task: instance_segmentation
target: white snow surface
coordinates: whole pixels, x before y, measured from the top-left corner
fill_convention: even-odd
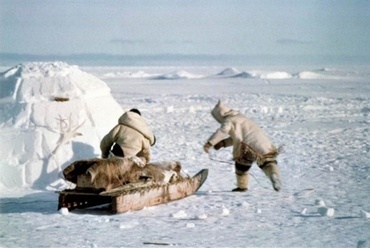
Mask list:
[[[0,79],[1,99],[0,134],[1,138],[0,247],[154,247],[166,244],[179,247],[370,247],[370,242],[370,161],[370,66],[355,66],[322,68],[308,67],[271,67],[267,68],[235,67],[80,67],[68,65],[62,62],[32,63],[4,69]],[[54,191],[69,187],[59,176],[55,160],[62,170],[74,160],[99,156],[99,139],[116,123],[121,112],[134,107],[139,109],[157,137],[157,142],[153,149],[153,161],[180,160],[184,170],[192,175],[204,168],[210,169],[208,179],[196,194],[183,199],[133,212],[113,215],[104,209],[75,210],[70,212],[66,209],[57,210],[58,194]],[[282,173],[283,189],[276,193],[261,170],[254,164],[251,170],[250,190],[243,193],[230,192],[235,186],[235,177],[230,148],[204,153],[202,147],[207,138],[219,127],[209,113],[219,99],[257,121],[265,130],[276,145],[285,145],[277,160]],[[57,143],[61,136],[58,120],[60,114],[67,120],[71,112],[74,126],[85,122],[79,131],[83,136],[69,136],[68,141]],[[54,102],[54,96],[69,97],[68,102]],[[59,150],[52,156],[48,156],[58,143]],[[243,72],[253,77],[233,77]]]

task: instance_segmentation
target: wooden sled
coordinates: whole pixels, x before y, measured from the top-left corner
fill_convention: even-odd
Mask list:
[[[67,190],[59,191],[59,197],[58,210],[62,208],[66,208],[70,211],[74,209],[80,209],[97,206],[109,203],[112,213],[123,213],[129,211],[134,211],[143,209],[144,207],[153,206],[172,201],[181,199],[195,193],[202,185],[205,181],[208,175],[208,169],[203,169],[192,177],[187,178],[180,181],[163,185],[149,183],[133,184],[129,184],[107,191],[100,192],[89,190],[85,191],[82,189]]]

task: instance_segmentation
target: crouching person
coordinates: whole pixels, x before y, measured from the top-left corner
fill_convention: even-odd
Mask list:
[[[263,170],[267,177],[271,180],[274,190],[279,191],[281,188],[280,172],[277,163],[276,158],[279,152],[277,148],[272,143],[263,130],[252,120],[246,117],[237,111],[228,107],[219,101],[212,111],[211,113],[215,120],[221,124],[221,126],[208,140],[204,146],[204,149],[207,154],[212,147],[218,150],[223,147],[233,146],[233,158],[235,162],[235,168],[237,187],[232,191],[238,191],[242,192],[248,190],[249,180],[249,174],[248,172],[254,161]]]
[[[149,126],[145,120],[141,115],[140,111],[136,109],[132,109],[129,111],[124,113],[118,120],[118,124],[106,135],[102,139],[100,144],[100,148],[102,153],[102,158],[107,158],[111,155],[112,156],[125,157],[132,157],[136,156],[145,158],[146,162],[150,162],[151,152],[151,148],[155,143],[156,139]]]

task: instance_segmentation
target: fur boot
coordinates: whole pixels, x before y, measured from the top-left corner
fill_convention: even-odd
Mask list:
[[[248,190],[249,180],[249,173],[244,171],[236,171],[236,174],[237,188],[236,188],[231,191],[236,191],[243,192]]]
[[[271,180],[272,184],[273,187],[275,191],[280,191],[282,184],[281,186],[280,172],[278,167],[277,166],[276,162],[268,162],[261,166],[260,167],[264,172],[267,177]]]

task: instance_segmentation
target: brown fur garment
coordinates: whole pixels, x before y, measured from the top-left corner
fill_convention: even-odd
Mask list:
[[[93,183],[94,187],[98,189],[103,188],[108,191],[109,190],[126,184],[143,182],[148,181],[156,183],[166,183],[172,180],[178,180],[181,176],[180,172],[181,170],[181,166],[179,162],[170,162],[166,163],[162,166],[158,166],[162,163],[150,163],[143,166],[137,164],[137,159],[129,158],[110,158],[102,162],[97,163],[89,168],[87,172],[91,174],[91,182]]]
[[[98,159],[80,160],[73,163],[64,170],[63,173],[66,179],[76,184],[77,182],[77,176],[81,174],[89,174],[91,178],[91,182],[96,189],[100,189],[109,190],[126,184],[143,182],[148,181],[156,183],[165,183],[177,181],[182,178],[181,173],[181,166],[180,162],[172,161],[149,163],[144,166],[145,162],[145,158],[139,157],[125,158],[115,157],[104,159]]]
[[[109,190],[113,188],[121,186],[125,184],[138,181],[143,168],[137,165],[132,159],[128,158],[122,158],[112,157],[105,160],[90,167],[87,172],[91,175],[91,181],[96,189],[103,188],[106,190]]]
[[[93,158],[95,159],[83,160],[79,160],[74,162],[67,167],[63,170],[63,174],[66,180],[76,184],[78,175],[85,174],[90,167],[96,164],[103,163],[103,161],[106,159]]]

